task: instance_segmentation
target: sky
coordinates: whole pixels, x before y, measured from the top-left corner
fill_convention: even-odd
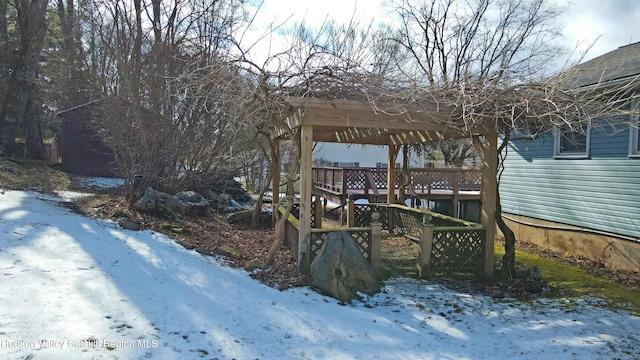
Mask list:
[[[583,47],[596,41],[593,47],[584,59],[586,60],[616,49],[622,46],[640,41],[640,1],[634,0],[574,0],[563,17],[565,41],[569,46],[579,44]]]
[[[575,59],[592,44],[594,45],[584,58],[585,61],[627,44],[640,41],[640,1],[634,0],[551,0],[562,6],[567,6],[566,10],[559,20],[559,27],[563,36],[557,40],[569,49],[577,49]],[[334,0],[312,1],[286,0],[265,0],[259,13],[256,23],[260,26],[265,27],[272,23],[280,23],[286,20],[291,21],[299,21],[304,18],[309,25],[320,24],[328,17],[339,22],[348,22],[352,16],[367,24],[372,18],[374,22],[387,21],[389,9],[384,6],[389,1],[381,0]]]
[[[54,195],[20,191],[1,191],[0,199],[0,359],[261,359],[332,359],[345,360],[368,359],[428,360],[433,359],[556,359],[637,359],[640,336],[640,318],[626,311],[608,309],[603,301],[592,298],[541,299],[524,302],[450,290],[437,283],[405,278],[390,279],[384,283],[380,293],[349,304],[341,304],[306,287],[278,291],[251,278],[248,272],[228,266],[224,259],[205,256],[181,246],[165,236],[148,230],[136,232],[119,228],[112,221],[89,218],[70,212],[66,203],[85,194],[64,192]]]

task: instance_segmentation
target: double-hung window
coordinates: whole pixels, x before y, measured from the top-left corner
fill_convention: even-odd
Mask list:
[[[590,122],[585,122],[581,127],[568,129],[556,128],[554,130],[554,157],[559,158],[585,158],[589,157],[590,133],[591,128],[590,126]]]

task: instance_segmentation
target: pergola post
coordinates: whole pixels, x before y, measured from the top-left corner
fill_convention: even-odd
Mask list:
[[[419,244],[419,248],[417,268],[418,274],[421,279],[426,279],[430,276],[431,266],[431,254],[433,246],[433,235],[434,225],[432,224],[423,216],[423,219],[421,223],[421,236]]]
[[[311,218],[312,184],[312,158],[313,128],[311,125],[302,125],[300,143],[301,148],[300,159],[300,209],[299,228],[298,251],[298,258],[303,262],[299,265],[302,273],[309,273],[310,269],[310,256]]]
[[[395,189],[395,177],[396,179],[395,170],[395,163],[400,149],[400,145],[388,145],[388,154],[387,177],[387,204],[393,204],[396,202]],[[389,207],[388,209],[387,220],[388,230],[392,230],[394,226],[393,208]]]
[[[376,277],[380,277],[382,268],[381,261],[381,252],[382,230],[382,224],[379,220],[380,216],[377,212],[372,214],[371,231],[371,257],[370,261],[375,273]]]
[[[485,228],[486,234],[484,245],[485,254],[484,263],[484,274],[485,278],[492,278],[494,274],[494,245],[496,233],[496,217],[497,169],[498,162],[497,145],[497,134],[491,134],[484,137],[485,141],[483,147],[482,181],[481,190],[482,205],[481,220],[482,226]]]
[[[347,202],[347,213],[346,220],[347,226],[348,228],[355,227],[355,212],[354,201],[352,195],[348,195]]]
[[[387,203],[391,204],[395,203],[396,199],[395,194],[395,163],[401,146],[395,145],[388,145],[388,155],[387,178]]]

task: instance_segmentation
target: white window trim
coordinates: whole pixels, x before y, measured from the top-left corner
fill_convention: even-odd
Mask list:
[[[586,146],[584,152],[578,152],[564,153],[560,152],[562,132],[558,128],[554,128],[553,132],[554,136],[554,158],[565,159],[580,159],[589,158],[590,152],[590,139],[591,123],[589,122],[587,126],[586,133]]]
[[[639,133],[638,129],[640,126],[640,121],[639,117],[635,116],[636,117],[631,119],[629,129],[629,157],[640,157],[640,152],[638,149],[638,144],[640,140],[638,132]],[[640,101],[634,101],[633,105],[637,108],[640,104]],[[632,116],[634,115],[629,115]]]

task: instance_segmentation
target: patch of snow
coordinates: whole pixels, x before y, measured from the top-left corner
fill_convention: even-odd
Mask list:
[[[116,188],[124,185],[124,179],[120,178],[95,177],[87,177],[77,176],[74,178],[78,186],[86,188],[99,188],[103,189]]]
[[[62,200],[68,202],[86,197],[89,197],[93,195],[92,193],[88,193],[71,191],[55,191],[54,193]],[[55,201],[55,199],[51,199],[51,201]]]
[[[133,358],[176,359],[212,358],[225,359],[539,359],[635,358],[640,340],[640,319],[626,312],[599,307],[591,299],[571,300],[538,300],[526,303],[465,294],[425,281],[402,278],[387,280],[381,293],[346,306],[306,288],[296,288],[281,292],[253,280],[246,271],[230,268],[217,258],[207,257],[182,247],[163,235],[149,231],[135,232],[116,228],[112,222],[83,217],[53,203],[54,197],[28,192],[6,191],[0,199],[0,358],[12,359],[37,358],[52,359]]]

